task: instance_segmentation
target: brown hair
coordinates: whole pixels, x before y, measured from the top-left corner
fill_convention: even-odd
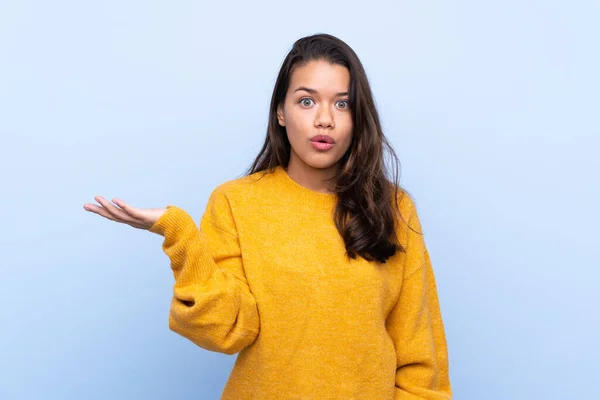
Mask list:
[[[357,55],[345,42],[329,34],[319,34],[298,39],[284,60],[279,72],[272,94],[266,138],[258,155],[247,171],[247,175],[281,166],[287,166],[290,158],[290,144],[284,127],[280,126],[277,119],[277,106],[284,101],[294,68],[315,60],[323,60],[346,67],[350,73],[349,103],[353,120],[353,138],[349,149],[340,160],[338,172],[334,179],[338,180],[335,190],[338,200],[333,217],[337,228],[344,241],[348,257],[355,258],[357,254],[370,261],[376,260],[383,263],[398,250],[405,251],[396,234],[395,216],[398,211],[398,194],[404,195],[405,191],[399,187],[398,180],[400,164],[394,151],[383,133],[367,76]],[[388,180],[383,150],[385,146],[394,165],[393,181]]]

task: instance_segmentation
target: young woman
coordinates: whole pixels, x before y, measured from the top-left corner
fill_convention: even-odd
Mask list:
[[[191,216],[174,205],[156,209],[137,209],[116,198],[112,204],[101,197],[95,197],[100,205],[86,204],[84,208],[109,219],[164,236],[163,249],[168,256],[175,280],[168,327],[205,349],[230,354],[239,353],[221,399],[451,399],[446,341],[433,272],[415,206],[407,192],[398,186],[397,159],[383,134],[366,74],[356,54],[346,43],[330,35],[321,34],[299,39],[283,62],[273,92],[266,138],[262,149],[245,176],[219,185],[211,194],[199,230]],[[384,146],[396,162],[394,179],[389,181],[384,160]]]

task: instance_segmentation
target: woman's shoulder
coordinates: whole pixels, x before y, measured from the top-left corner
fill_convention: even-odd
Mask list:
[[[399,229],[408,229],[420,231],[421,229],[416,202],[414,196],[405,188],[398,186],[396,194],[397,218],[399,225]]]
[[[394,194],[393,192],[392,195],[395,195],[397,208],[403,217],[410,217],[416,210],[416,206],[415,201],[413,196],[406,188],[399,186],[392,185],[392,190],[396,189]]]
[[[271,176],[273,171],[269,170],[264,170],[252,174],[246,175],[228,180],[221,183],[214,188],[211,197],[238,198],[245,198],[273,189],[272,180]]]
[[[220,220],[219,224],[223,226],[234,226],[233,219],[233,214],[244,214],[250,212],[248,207],[256,203],[260,203],[265,197],[260,191],[260,186],[257,174],[252,174],[224,181],[216,186],[210,193],[206,207],[205,216],[214,222]]]

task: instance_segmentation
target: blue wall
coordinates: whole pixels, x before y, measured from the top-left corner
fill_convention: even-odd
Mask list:
[[[167,319],[173,280],[159,236],[107,221],[82,209],[96,195],[120,198],[140,208],[179,204],[199,221],[210,192],[218,184],[241,175],[258,151],[264,137],[268,104],[278,68],[295,39],[315,32],[329,32],[347,41],[361,57],[371,81],[386,132],[402,160],[402,183],[416,198],[437,279],[450,350],[452,381],[456,399],[600,399],[599,239],[600,59],[598,48],[600,9],[596,1],[457,1],[288,3],[279,1],[228,4],[219,2],[104,1],[100,2],[8,0],[0,3],[0,218],[2,222],[0,274],[0,399],[217,399],[234,362],[234,357],[205,351],[168,330]]]

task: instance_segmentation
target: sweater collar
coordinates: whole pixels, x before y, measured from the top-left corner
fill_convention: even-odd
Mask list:
[[[278,166],[273,169],[274,178],[288,191],[300,200],[308,203],[330,207],[336,205],[337,201],[337,194],[321,193],[305,187],[301,185],[290,177],[285,169],[281,166]]]

